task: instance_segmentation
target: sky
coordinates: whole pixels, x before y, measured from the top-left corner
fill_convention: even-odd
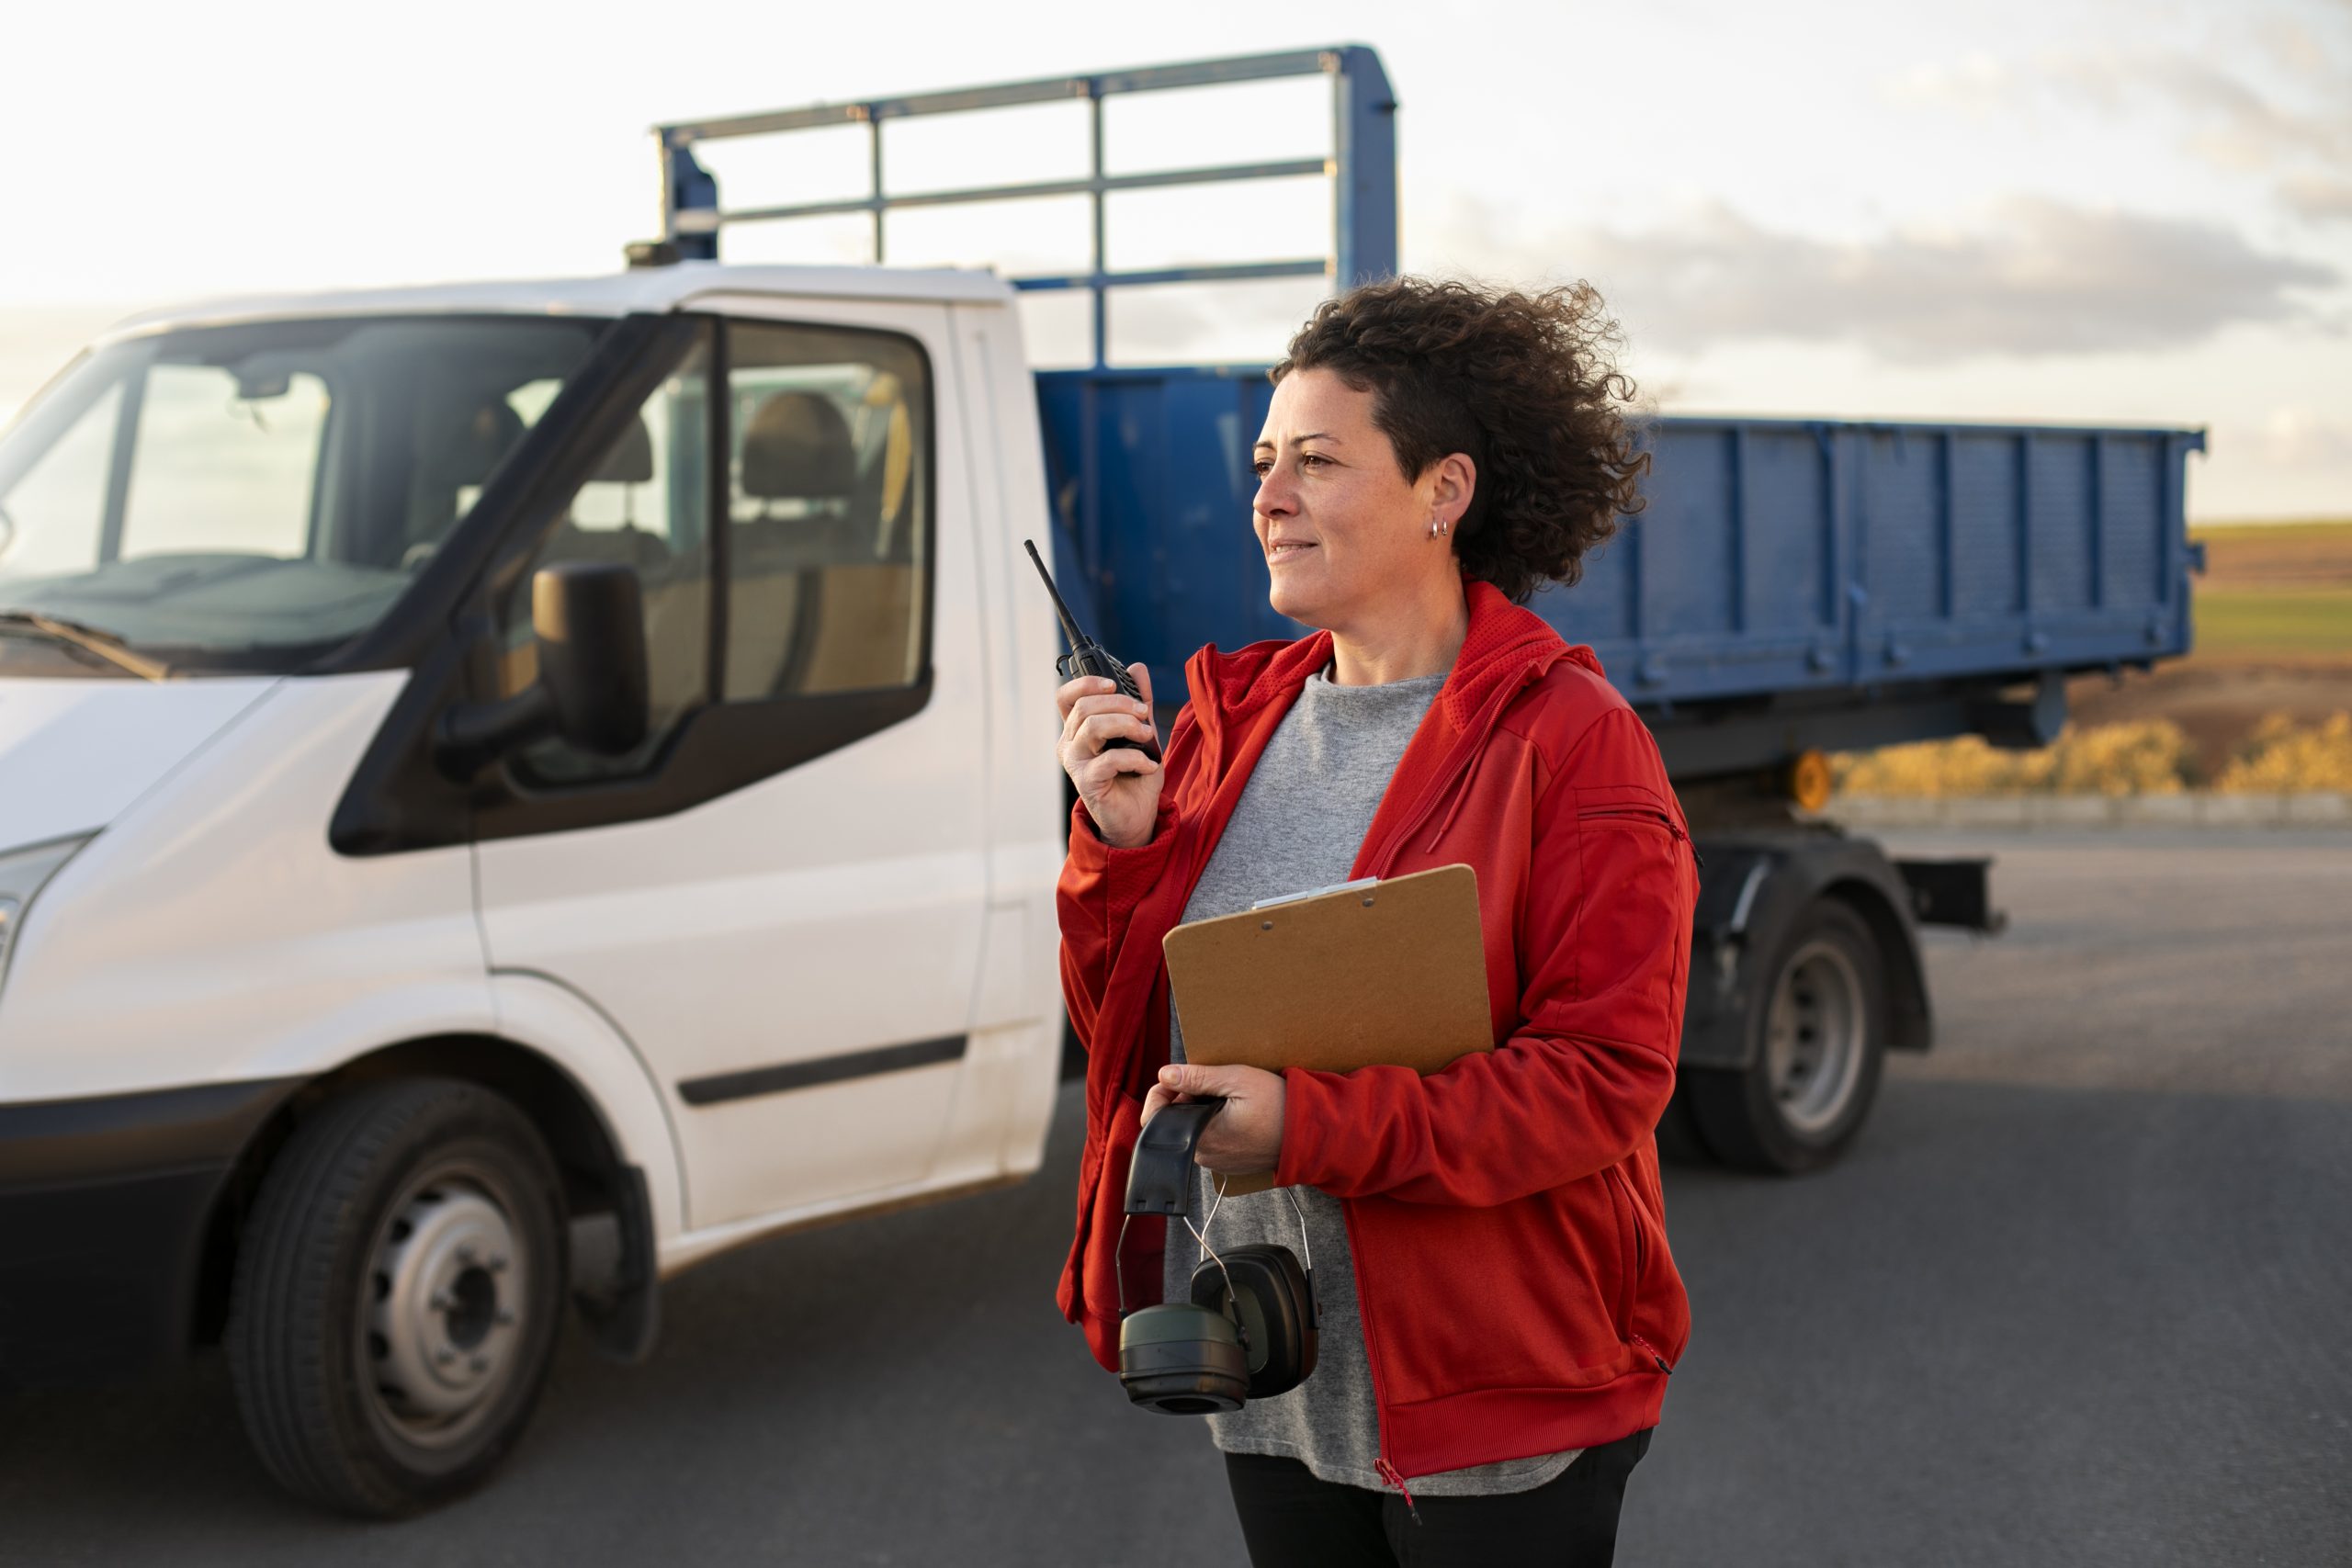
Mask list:
[[[1778,4],[1305,4],[782,6],[720,0],[662,6],[413,0],[393,8],[252,1],[223,11],[135,1],[117,6],[18,8],[0,65],[0,417],[27,399],[93,333],[131,310],[216,294],[603,273],[658,225],[652,124],[741,111],[1345,41],[1378,48],[1397,94],[1403,266],[1525,286],[1589,278],[1623,325],[1625,365],[1657,411],[2179,425],[2211,432],[2188,482],[2192,517],[2352,516],[2352,0],[1998,0],[1930,7],[1782,0]],[[1307,82],[1114,101],[1109,158],[1121,170],[1315,154],[1329,146],[1326,102]],[[1112,215],[1115,266],[1314,254],[1329,233],[1328,196],[1313,180],[1123,197]],[[1083,111],[1061,107],[887,127],[885,163],[895,189],[1043,177],[1083,167]],[[1317,289],[1297,281],[1157,293],[1123,303],[1114,349],[1125,358],[1272,358]],[[1059,268],[1083,262],[1082,200],[894,218],[888,260]],[[853,194],[865,171],[861,130],[714,149],[728,205]],[[729,258],[866,261],[862,220],[729,232]],[[1044,362],[1074,351],[1073,321],[1040,301],[1028,327]]]

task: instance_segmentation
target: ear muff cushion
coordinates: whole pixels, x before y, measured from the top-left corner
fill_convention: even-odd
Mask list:
[[[1221,1313],[1193,1305],[1168,1303],[1147,1307],[1128,1315],[1121,1325],[1120,1380],[1134,1404],[1160,1413],[1182,1415],[1207,1414],[1238,1409],[1246,1399],[1250,1374],[1236,1326]]]
[[[1228,1273],[1238,1301],[1240,1321],[1248,1345],[1249,1398],[1268,1398],[1294,1389],[1315,1370],[1318,1340],[1311,1282],[1291,1249],[1276,1244],[1252,1244],[1223,1250],[1224,1269],[1214,1260],[1204,1260],[1193,1272],[1191,1296],[1195,1304],[1223,1311]]]

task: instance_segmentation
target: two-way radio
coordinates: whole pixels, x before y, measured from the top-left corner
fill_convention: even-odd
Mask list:
[[[1034,543],[1024,538],[1023,545],[1045,584],[1061,625],[1069,651],[1057,658],[1056,668],[1066,681],[1083,676],[1109,678],[1126,697],[1141,702],[1142,693],[1126,667],[1078,626],[1057,589]],[[1161,759],[1157,737],[1148,743],[1123,737],[1107,739],[1103,749],[1137,749],[1156,761]]]

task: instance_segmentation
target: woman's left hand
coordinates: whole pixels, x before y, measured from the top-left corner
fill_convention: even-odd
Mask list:
[[[1227,1105],[1204,1125],[1195,1153],[1195,1163],[1219,1175],[1237,1176],[1272,1170],[1277,1167],[1283,1134],[1285,1084],[1282,1076],[1246,1066],[1207,1066],[1187,1063],[1163,1066],[1144,1103],[1140,1119],[1147,1123],[1166,1104],[1200,1098],[1223,1097]]]

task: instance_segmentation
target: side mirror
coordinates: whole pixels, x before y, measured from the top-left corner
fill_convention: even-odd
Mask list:
[[[510,698],[454,707],[444,716],[435,745],[436,759],[444,770],[458,777],[468,777],[499,754],[552,734],[599,755],[624,755],[642,741],[649,723],[649,675],[639,582],[633,570],[617,562],[560,562],[537,570],[532,581],[533,622],[538,674],[533,685]]]

